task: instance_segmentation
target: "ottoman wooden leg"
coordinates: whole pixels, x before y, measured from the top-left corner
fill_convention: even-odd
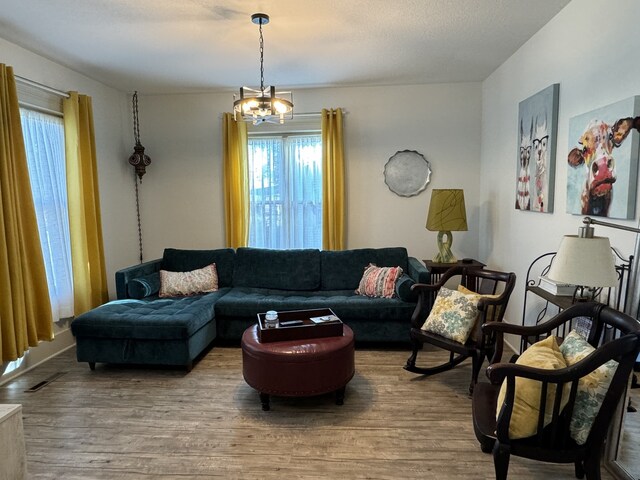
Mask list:
[[[270,409],[270,398],[269,394],[261,393],[260,394],[260,399],[262,406],[262,410],[265,411],[269,411]]]
[[[96,363],[94,362],[88,362],[90,370],[95,370],[95,367]]]
[[[336,402],[335,400],[336,405],[343,405],[344,403],[345,389],[347,387],[343,387],[335,391],[336,400]]]

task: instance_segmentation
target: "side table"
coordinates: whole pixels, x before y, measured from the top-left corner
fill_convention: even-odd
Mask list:
[[[441,263],[430,260],[422,260],[429,274],[429,283],[432,284],[438,282],[442,274],[454,266],[464,266],[472,268],[481,269],[485,268],[485,264],[472,258],[471,261],[458,260],[457,262],[449,263]],[[475,291],[476,291],[476,277],[469,275],[464,283],[464,286]]]
[[[22,417],[22,406],[18,404],[0,404],[0,452],[2,452],[2,461],[0,461],[0,479],[22,480],[27,478],[26,457]]]

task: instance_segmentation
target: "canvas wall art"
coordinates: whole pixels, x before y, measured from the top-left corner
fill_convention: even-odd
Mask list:
[[[595,110],[571,118],[569,125],[569,147],[567,177],[567,213],[625,219],[635,218],[638,167],[640,114],[640,96],[635,96]]]
[[[556,143],[559,89],[559,84],[554,84],[521,102],[520,101],[518,122],[519,134],[519,146],[517,172],[516,199],[516,209],[540,212],[553,212]]]

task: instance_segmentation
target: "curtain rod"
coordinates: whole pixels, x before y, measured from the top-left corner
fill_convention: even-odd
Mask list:
[[[63,114],[59,111],[36,105],[26,102],[19,100],[19,106],[24,107],[28,109],[55,116],[63,118]]]
[[[64,98],[69,98],[69,94],[65,92],[56,89],[35,81],[26,78],[18,75],[14,74],[14,78],[19,82],[26,85],[32,86],[46,92],[54,94],[60,96]]]
[[[321,116],[322,112],[318,111],[320,112],[309,112],[293,113],[293,117],[295,118],[297,116],[306,117]],[[346,115],[347,113],[344,109],[341,114]],[[335,111],[332,113],[335,114]]]

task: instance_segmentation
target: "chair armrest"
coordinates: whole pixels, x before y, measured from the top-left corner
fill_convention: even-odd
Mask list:
[[[127,286],[128,282],[136,278],[151,274],[160,270],[162,259],[156,259],[141,264],[128,267],[117,271],[115,274],[116,289],[117,299],[124,299],[129,298]]]
[[[435,300],[437,293],[446,282],[448,278],[444,278],[444,274],[439,281],[434,284],[416,283],[411,286],[411,292],[417,295],[417,303],[411,319],[411,323],[414,328],[420,328],[431,309]]]
[[[584,316],[592,317],[594,314],[594,308],[599,311],[605,306],[591,302],[586,302],[582,304],[576,304],[569,309],[564,310],[549,320],[539,324],[528,326],[517,325],[508,323],[501,323],[493,322],[485,324],[482,328],[492,332],[519,335],[523,337],[531,337],[540,336],[551,332],[566,323],[577,317]]]
[[[608,361],[622,356],[638,348],[640,334],[630,334],[605,344],[574,364],[560,369],[553,370],[536,368],[512,363],[498,363],[487,366],[486,374],[492,384],[500,384],[508,376],[518,377],[553,383],[568,383],[581,378],[595,370]]]

